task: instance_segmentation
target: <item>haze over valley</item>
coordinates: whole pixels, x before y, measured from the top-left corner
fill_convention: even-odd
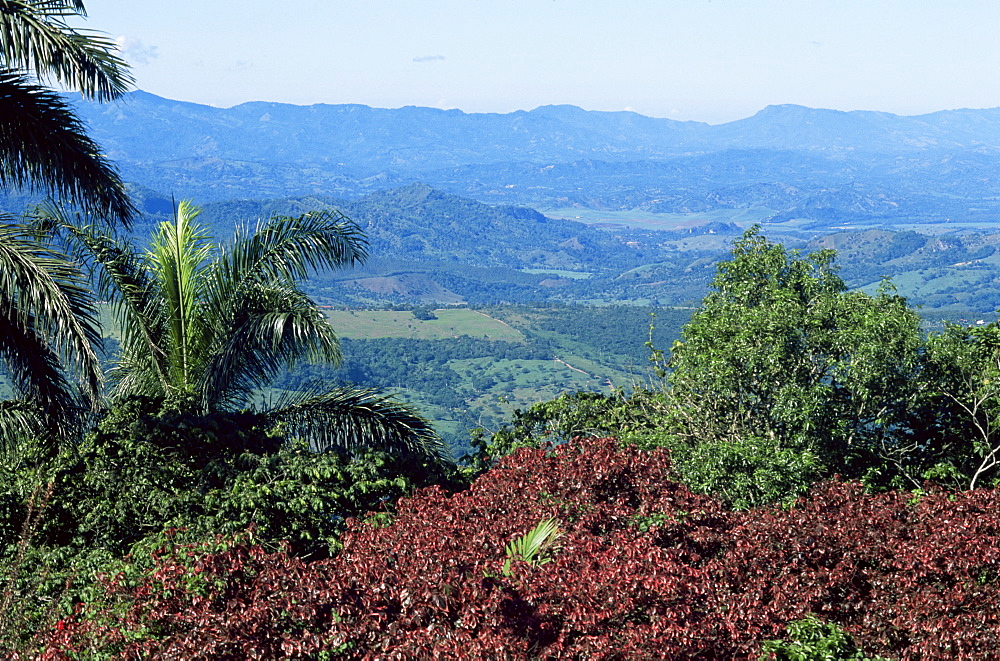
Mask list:
[[[769,236],[794,246],[839,248],[844,276],[855,287],[873,286],[885,275],[926,312],[953,317],[988,314],[1000,305],[997,283],[1000,205],[1000,109],[941,111],[916,117],[864,111],[845,112],[789,105],[768,107],[747,118],[718,125],[647,117],[631,112],[595,112],[571,106],[549,106],[502,115],[416,107],[381,109],[360,105],[296,105],[257,102],[221,109],[135,92],[112,104],[80,103],[77,107],[93,134],[118,165],[151,223],[170,211],[170,199],[192,198],[223,234],[230,226],[276,213],[336,207],[361,224],[372,243],[372,260],[358,273],[335,273],[315,283],[330,304],[416,303],[425,304],[554,301],[591,303],[620,301],[689,306],[699,301],[717,260],[735,236],[755,223]]]
[[[431,415],[457,457],[468,450],[468,430],[478,425],[495,430],[512,411],[568,390],[628,389],[647,378],[650,314],[655,313],[655,347],[668,348],[707,292],[717,262],[727,256],[733,240],[753,224],[790,248],[838,250],[841,273],[850,286],[874,292],[885,276],[920,309],[928,329],[940,328],[942,320],[987,321],[1000,305],[1000,109],[944,111],[911,117],[875,112],[844,112],[790,105],[770,106],[744,119],[717,125],[647,117],[631,112],[597,112],[566,105],[502,114],[415,107],[382,109],[359,105],[297,105],[255,102],[224,109],[162,98],[139,90],[112,104],[77,102],[82,119],[122,172],[143,215],[133,229],[142,242],[182,197],[203,207],[200,219],[216,238],[275,214],[294,216],[314,209],[343,213],[365,232],[370,256],[361,266],[316,274],[305,287],[332,314],[348,360],[340,370],[300,369],[281,378],[278,389],[335,381],[394,388]],[[9,209],[24,207],[24,198],[10,197]],[[594,324],[612,315],[612,326]]]

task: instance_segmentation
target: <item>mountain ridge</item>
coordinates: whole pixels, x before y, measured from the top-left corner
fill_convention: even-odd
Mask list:
[[[166,109],[189,119],[214,120],[231,128],[254,129],[248,122],[265,123],[278,121],[272,112],[279,113],[283,119],[311,120],[314,127],[317,119],[334,129],[331,120],[340,119],[347,129],[362,127],[359,120],[370,120],[369,128],[377,126],[383,129],[406,127],[406,120],[473,122],[487,123],[494,133],[498,127],[514,129],[514,133],[536,131],[553,122],[558,123],[566,135],[569,128],[584,128],[624,144],[647,141],[654,153],[661,156],[688,152],[696,148],[712,151],[727,147],[755,148],[766,142],[768,147],[790,149],[823,148],[819,139],[828,133],[830,120],[837,122],[840,131],[868,131],[870,136],[880,136],[883,148],[891,145],[916,149],[937,145],[973,147],[985,144],[1000,146],[1000,108],[944,110],[910,116],[878,111],[860,110],[845,111],[788,104],[769,105],[749,117],[719,124],[651,117],[631,111],[598,111],[567,104],[549,105],[506,113],[470,113],[457,109],[440,109],[421,106],[406,106],[392,109],[356,104],[322,104],[302,105],[265,101],[252,101],[225,108],[168,99],[141,90],[126,95],[124,101],[111,104],[78,102],[78,107],[97,136],[108,130],[109,122],[121,122],[130,110]],[[789,125],[822,127],[825,131],[804,133],[797,142],[775,143],[773,130],[785,128]],[[441,128],[425,124],[410,124],[410,134],[433,132]],[[633,137],[628,140],[619,132],[627,128]],[[606,153],[607,149],[594,149],[590,153]],[[390,117],[393,122],[382,124],[377,122]]]
[[[198,202],[319,195],[349,199],[422,181],[440,190],[485,202],[553,209],[573,207],[683,214],[748,208],[761,216],[833,227],[849,223],[912,225],[946,221],[978,226],[1000,217],[1000,198],[992,182],[1000,178],[1000,108],[950,110],[908,117],[873,111],[841,111],[786,104],[769,106],[747,118],[717,125],[648,117],[629,111],[592,111],[564,104],[506,113],[477,113],[413,106],[387,110],[358,104],[301,106],[257,100],[224,109],[162,98],[146,92],[133,92],[125,102],[103,105],[81,101],[76,104],[85,123],[127,180],[167,194],[195,198]]]

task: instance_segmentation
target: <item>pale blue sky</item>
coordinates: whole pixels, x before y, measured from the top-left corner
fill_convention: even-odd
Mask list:
[[[1000,107],[1000,2],[989,0],[288,0],[89,0],[87,26],[119,39],[141,88],[165,97],[226,107],[254,99],[295,103],[358,103],[381,107],[416,105],[461,109],[468,112],[505,112],[564,102],[595,110],[631,109],[646,115],[720,123],[750,115],[769,104],[791,103],[844,110],[865,109],[912,115],[957,107]]]

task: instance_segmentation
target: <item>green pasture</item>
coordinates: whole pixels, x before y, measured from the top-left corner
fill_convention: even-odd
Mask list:
[[[525,338],[521,332],[510,326],[481,312],[463,308],[434,310],[437,320],[417,320],[411,311],[367,310],[326,310],[327,315],[339,336],[352,339],[405,338],[432,340],[467,336],[484,339],[513,342],[523,342]]]
[[[520,270],[525,273],[538,274],[549,274],[570,279],[582,280],[591,278],[593,273],[581,271],[574,271],[555,269],[525,268]]]
[[[449,361],[449,366],[463,377],[463,382],[472,388],[465,413],[467,427],[481,426],[495,429],[500,421],[508,419],[515,409],[526,409],[536,402],[554,398],[565,392],[588,391],[610,392],[612,385],[622,387],[627,379],[624,374],[604,367],[578,356],[566,354],[549,360],[516,360],[483,358]]]
[[[437,320],[417,320],[411,311],[371,310],[324,310],[340,337],[353,339],[406,338],[433,340],[469,336],[475,338],[522,343],[526,337],[517,329],[484,313],[462,308],[434,310]],[[120,341],[120,333],[112,317],[110,305],[100,304],[98,308],[103,335]]]
[[[636,209],[620,211],[588,209],[570,207],[539,210],[548,217],[573,220],[587,224],[612,224],[651,230],[680,230],[712,222],[731,222],[743,227],[763,222],[774,214],[773,210],[765,208],[739,209],[718,209],[695,213],[659,213]]]
[[[501,386],[506,391],[527,387],[538,390],[548,386],[555,388],[557,392],[594,389],[606,382],[607,378],[603,373],[608,372],[607,368],[602,368],[600,372],[588,372],[576,364],[585,363],[587,367],[596,367],[592,362],[573,356],[563,358],[546,360],[518,360],[482,358],[449,361],[449,366],[466,379],[484,384],[478,389],[485,391],[491,390],[496,386]]]

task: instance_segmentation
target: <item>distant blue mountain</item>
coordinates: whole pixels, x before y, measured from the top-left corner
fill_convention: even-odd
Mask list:
[[[205,201],[314,195],[350,198],[418,182],[487,202],[553,207],[570,206],[686,212],[725,208],[769,208],[781,218],[814,218],[825,223],[838,217],[920,221],[943,217],[981,221],[1000,213],[996,183],[1000,178],[1000,109],[945,111],[910,117],[867,111],[842,112],[791,105],[769,106],[751,117],[720,125],[652,118],[629,112],[598,112],[562,105],[504,114],[481,114],[416,107],[381,109],[360,105],[293,105],[255,101],[224,109],[166,99],[136,91],[115,104],[78,103],[79,110],[93,135],[129,180],[161,192]]]
[[[712,128],[704,124],[650,118],[627,112],[611,113],[584,111],[573,106],[551,106],[505,114],[477,114],[412,106],[395,109],[381,109],[360,105],[326,105],[298,106],[276,103],[252,102],[225,109],[165,99],[145,92],[134,92],[114,104],[81,103],[79,107],[93,134],[114,158],[137,162],[210,157],[241,160],[342,162],[351,171],[385,167],[444,166],[514,160],[545,161],[590,157],[619,159],[671,154],[689,143],[698,143],[698,129]]]
[[[140,161],[207,157],[266,161],[314,159],[343,162],[346,168],[364,168],[373,165],[403,167],[432,163],[441,166],[520,160],[535,162],[564,162],[582,158],[628,160],[747,148],[819,151],[907,152],[931,149],[1000,148],[1000,109],[946,111],[911,117],[868,111],[843,112],[790,105],[770,106],[748,118],[719,125],[647,117],[631,112],[586,111],[571,105],[547,106],[504,114],[482,114],[411,106],[395,109],[379,109],[357,104],[300,106],[256,101],[226,109],[170,100],[139,91],[114,104],[82,103],[79,108],[92,131],[114,157]]]

